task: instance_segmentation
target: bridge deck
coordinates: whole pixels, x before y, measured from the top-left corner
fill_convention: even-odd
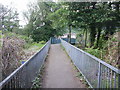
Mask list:
[[[60,45],[61,44],[53,44],[55,45],[51,45],[50,51],[47,59],[45,65],[45,70],[43,79],[43,83],[42,87],[45,88],[85,88],[85,85],[80,82],[80,80],[77,76],[76,78],[77,74],[77,71],[72,64],[69,57],[67,55]]]

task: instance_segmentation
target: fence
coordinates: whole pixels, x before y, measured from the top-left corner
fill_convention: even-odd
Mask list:
[[[75,38],[71,38],[71,42],[69,43],[74,44],[76,43],[76,39]],[[61,38],[67,42],[69,42],[69,38]]]
[[[51,44],[57,44],[61,43],[60,39],[58,38],[52,37],[51,40]]]
[[[97,58],[93,56],[88,53],[84,52],[83,50],[79,49],[63,40],[61,40],[61,42],[65,49],[68,54],[72,60],[75,65],[82,74],[88,83],[92,88],[120,88],[120,70],[112,66]]]
[[[40,69],[42,65],[43,64],[48,52],[51,42],[51,40],[50,40],[44,45],[45,46],[41,48],[39,52],[38,52],[32,57],[17,69],[4,80],[0,83],[0,89],[11,88],[30,88],[32,84],[32,82],[38,74]]]

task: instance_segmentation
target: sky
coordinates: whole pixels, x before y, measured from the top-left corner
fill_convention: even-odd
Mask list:
[[[25,21],[24,21],[22,12],[26,10],[27,10],[27,4],[30,2],[34,2],[38,0],[0,0],[0,4],[1,3],[4,5],[6,5],[17,9],[18,13],[19,13],[20,25],[25,25]]]

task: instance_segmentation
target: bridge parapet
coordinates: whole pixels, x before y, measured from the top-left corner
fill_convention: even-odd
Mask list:
[[[43,64],[48,52],[49,48],[50,48],[51,40],[50,40],[39,50],[41,51],[39,51],[33,56],[23,64],[11,74],[5,79],[0,83],[0,89],[7,89],[7,90],[11,88],[30,88],[32,84],[32,82],[37,76],[39,72],[41,67],[42,67],[42,63]]]
[[[72,60],[74,64],[82,74],[92,89],[93,88],[120,88],[120,70],[103,61],[88,53],[76,47],[61,39],[61,43]]]

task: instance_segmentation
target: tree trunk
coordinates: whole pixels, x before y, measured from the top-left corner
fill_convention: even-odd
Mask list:
[[[100,36],[101,34],[101,27],[98,28],[98,33],[97,37],[96,46],[95,48],[98,48]]]
[[[69,43],[71,43],[71,30],[72,26],[70,24],[69,26]]]
[[[107,40],[108,40],[109,36],[110,26],[108,25],[106,25],[106,27],[104,39]]]
[[[85,38],[85,48],[87,45],[86,46],[87,42],[87,29],[84,31],[86,31]]]
[[[96,29],[95,25],[91,25],[90,28],[90,47],[94,46],[95,38],[96,33]]]

